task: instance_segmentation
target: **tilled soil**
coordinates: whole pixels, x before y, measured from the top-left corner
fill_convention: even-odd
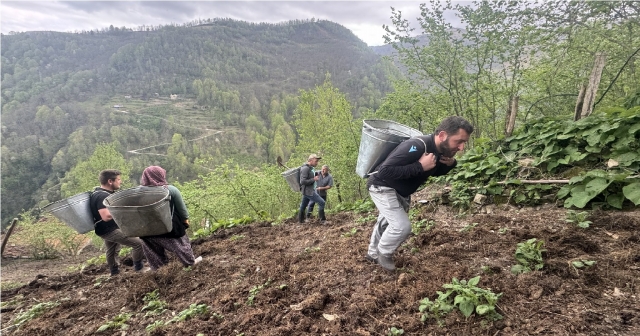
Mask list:
[[[494,208],[490,213],[460,216],[450,208],[415,205],[423,212],[416,220],[435,220],[435,227],[410,238],[395,254],[397,271],[390,273],[364,259],[374,220],[371,214],[340,213],[331,216],[329,225],[323,226],[316,222],[300,225],[292,220],[278,225],[261,223],[221,230],[210,237],[192,241],[195,253],[204,257],[204,261],[188,270],[174,262],[156,272],[136,274],[127,265],[120,275],[109,278],[106,266],[88,268],[81,272],[60,276],[38,275],[26,286],[2,293],[2,333],[21,335],[92,335],[102,325],[122,313],[131,313],[127,330],[110,329],[97,334],[112,335],[147,335],[146,326],[158,321],[168,321],[193,304],[209,305],[209,313],[159,327],[149,334],[157,335],[391,335],[390,327],[401,329],[408,335],[640,335],[640,210],[596,212],[589,218],[593,223],[585,230],[565,221],[567,210],[550,205],[536,208]],[[433,318],[421,323],[420,300],[427,297],[433,300],[453,278],[468,279],[480,275],[479,286],[502,294],[496,307],[503,320],[488,322],[474,314],[468,319],[457,311],[445,316],[440,327]],[[546,242],[545,265],[542,270],[518,275],[511,274],[516,244],[536,237]],[[19,330],[11,327],[16,316],[38,303],[58,300],[60,305],[27,322]],[[143,296],[156,289],[168,310],[157,316],[145,316]],[[578,270],[570,265],[573,260],[594,260],[596,265]]]

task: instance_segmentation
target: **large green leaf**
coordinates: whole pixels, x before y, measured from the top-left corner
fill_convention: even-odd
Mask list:
[[[565,207],[575,206],[579,208],[583,208],[593,197],[591,197],[586,193],[584,185],[576,185],[571,191],[571,197],[567,198],[565,202]]]
[[[474,311],[475,309],[475,305],[469,300],[465,300],[459,304],[459,309],[463,314],[465,317],[469,317]]]
[[[597,177],[587,183],[584,187],[580,185],[575,186],[571,191],[571,197],[565,201],[565,206],[569,205],[573,205],[579,208],[583,208],[586,204],[605,190],[609,185],[612,182],[602,177]]]
[[[565,185],[558,191],[557,196],[560,200],[568,195],[569,195],[573,187],[572,185]]]
[[[622,166],[629,166],[635,162],[640,161],[640,154],[639,154],[635,152],[629,152],[617,156],[613,159],[616,161]]]
[[[625,197],[631,201],[636,205],[640,205],[640,182],[635,182],[623,187],[623,193]]]
[[[622,208],[623,200],[624,202],[624,195],[621,193],[615,193],[617,194],[608,195],[606,200],[608,204],[615,208],[620,209]]]
[[[484,315],[492,310],[491,306],[484,304],[480,305],[479,305],[476,307],[476,311],[478,315]]]

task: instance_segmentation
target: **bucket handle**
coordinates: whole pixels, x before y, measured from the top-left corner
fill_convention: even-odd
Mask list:
[[[425,141],[418,137],[415,138],[419,140],[423,143],[424,147],[425,150],[424,151],[425,156],[427,153],[427,147]],[[377,171],[375,171],[369,174],[368,175],[370,176],[375,174],[379,172]]]

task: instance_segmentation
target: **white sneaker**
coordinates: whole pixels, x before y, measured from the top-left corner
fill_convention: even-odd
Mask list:
[[[200,257],[195,258],[194,263],[194,265],[199,263],[203,260],[202,256],[198,256]]]

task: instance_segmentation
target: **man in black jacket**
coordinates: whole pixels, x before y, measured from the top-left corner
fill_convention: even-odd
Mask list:
[[[399,144],[377,168],[377,172],[369,177],[367,185],[372,199],[379,211],[379,216],[372,233],[366,259],[377,263],[386,270],[391,271],[396,270],[392,256],[395,251],[411,233],[411,225],[408,215],[411,194],[431,176],[445,175],[456,166],[455,154],[463,149],[473,131],[473,126],[462,117],[452,116],[444,119],[432,134],[411,138]]]

